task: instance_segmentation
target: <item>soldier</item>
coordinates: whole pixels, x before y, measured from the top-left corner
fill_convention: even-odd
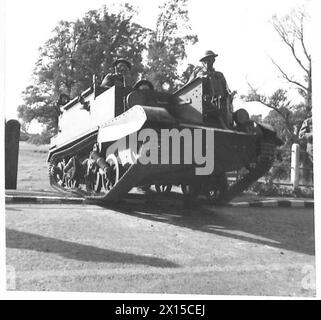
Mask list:
[[[114,73],[110,73],[105,76],[101,84],[102,87],[109,88],[115,85],[118,86],[126,86],[126,76],[130,70],[131,68],[131,63],[127,60],[123,58],[118,58],[113,64],[115,71]]]
[[[306,140],[307,145],[306,147],[306,151],[309,157],[309,159],[313,164],[313,132],[312,121],[312,117],[308,117],[303,123],[300,130],[299,135],[299,139]]]
[[[211,50],[207,50],[204,55],[200,60],[204,66],[200,67],[196,67],[191,76],[190,81],[197,77],[204,77],[207,79],[206,84],[207,90],[207,94],[204,95],[204,99],[211,107],[207,109],[206,116],[207,121],[218,121],[223,128],[227,128],[227,124],[231,123],[231,116],[229,111],[228,111],[232,103],[233,96],[236,92],[231,93],[227,85],[226,80],[224,76],[221,72],[215,70],[213,66],[215,59],[218,55]]]
[[[197,67],[193,72],[190,78],[190,81],[197,77],[208,77],[210,84],[209,89],[211,97],[226,97],[230,92],[230,91],[227,85],[226,80],[223,73],[216,71],[213,66],[215,59],[218,55],[211,50],[207,50],[204,55],[199,61],[203,63],[203,67]]]

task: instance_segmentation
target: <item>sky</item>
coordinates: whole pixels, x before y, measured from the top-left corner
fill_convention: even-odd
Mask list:
[[[189,6],[190,22],[193,32],[198,35],[199,42],[187,50],[187,63],[199,64],[198,60],[205,50],[210,49],[214,51],[219,55],[215,63],[216,69],[223,72],[231,89],[237,91],[239,95],[244,94],[249,90],[248,82],[264,93],[268,94],[280,87],[286,88],[287,84],[279,75],[271,62],[270,57],[274,58],[277,62],[286,67],[290,74],[300,75],[300,71],[292,60],[289,53],[279,39],[269,21],[274,14],[281,15],[289,13],[293,8],[305,4],[308,13],[312,2],[317,0],[240,0],[189,0]],[[57,0],[53,1],[41,0],[5,0],[5,79],[5,112],[6,118],[17,118],[16,109],[18,105],[22,103],[21,93],[31,82],[31,74],[38,56],[38,48],[51,37],[51,32],[60,20],[72,21],[82,17],[86,12],[92,9],[98,9],[105,4],[109,7],[113,3],[121,3],[128,2],[139,7],[140,13],[136,19],[138,23],[150,28],[154,28],[159,5],[164,1],[146,0],[93,0],[89,1],[79,0]],[[268,115],[269,109],[258,104],[245,104],[237,98],[235,108],[244,107],[252,114]],[[296,100],[296,96],[293,90],[291,97]],[[311,40],[307,38],[309,49]]]

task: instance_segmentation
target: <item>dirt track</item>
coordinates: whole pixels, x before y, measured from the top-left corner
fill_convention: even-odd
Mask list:
[[[315,294],[314,285],[314,222],[312,209],[282,208],[185,208],[181,206],[146,204],[107,208],[85,205],[47,205],[7,204],[6,209],[7,264],[10,272],[16,272],[16,281],[12,284],[18,290],[104,291],[109,292],[166,293],[260,295],[291,295],[310,296]]]

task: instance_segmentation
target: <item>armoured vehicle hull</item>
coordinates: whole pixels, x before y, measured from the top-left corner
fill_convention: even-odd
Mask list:
[[[62,106],[62,113],[59,117],[59,133],[52,139],[48,158],[49,164],[49,176],[51,185],[63,192],[77,193],[90,199],[106,201],[118,201],[134,187],[156,185],[158,190],[169,191],[171,185],[181,185],[184,193],[192,197],[202,192],[207,194],[215,203],[225,203],[249,186],[270,169],[274,158],[274,150],[281,142],[272,129],[248,120],[243,113],[233,113],[231,101],[229,97],[220,105],[209,101],[206,89],[206,78],[197,78],[173,94],[164,93],[148,90],[132,90],[128,88],[114,87],[102,92],[100,88],[90,88],[79,97]],[[243,169],[248,172],[237,182],[229,187],[226,177],[227,172]]]

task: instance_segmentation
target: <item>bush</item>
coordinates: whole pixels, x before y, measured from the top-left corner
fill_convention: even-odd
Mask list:
[[[273,197],[294,197],[309,198],[313,198],[314,196],[314,189],[311,187],[302,187],[292,190],[294,189],[290,186],[283,186],[271,183],[268,183],[256,182],[248,189],[251,191],[255,192],[257,195]]]
[[[286,180],[290,177],[291,163],[291,150],[286,147],[282,146],[283,147],[278,148],[276,152],[276,156],[272,167],[268,175],[270,175],[270,179],[275,180]]]
[[[19,141],[28,141],[29,137],[30,139],[30,134],[29,134],[25,132],[22,132],[21,130],[20,134]]]
[[[28,139],[27,142],[32,144],[39,145],[49,144],[50,142],[50,138],[51,138],[50,134],[44,132],[40,134],[30,134]]]

